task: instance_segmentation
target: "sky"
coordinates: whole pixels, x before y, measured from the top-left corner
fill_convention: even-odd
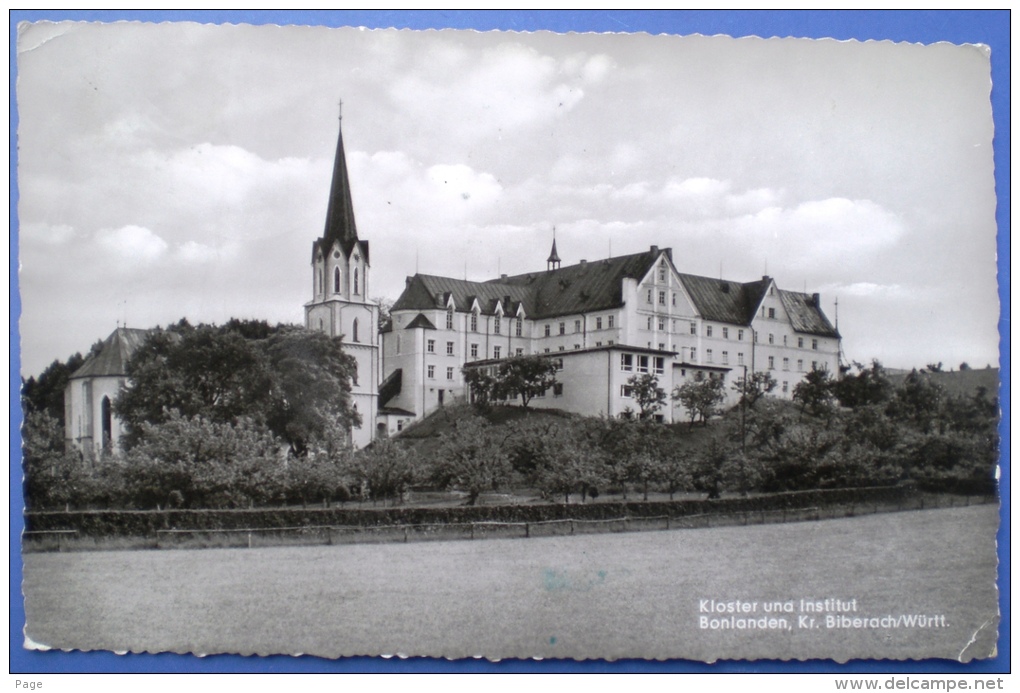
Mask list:
[[[340,110],[359,236],[371,243],[370,295],[394,300],[414,271],[479,280],[543,269],[554,232],[564,265],[669,246],[679,271],[748,282],[770,274],[780,288],[821,293],[825,312],[839,323],[846,358],[904,368],[942,361],[947,367],[997,365],[999,340],[989,55],[982,47],[723,37],[383,30],[164,23],[38,23],[20,28],[17,47],[18,192],[22,373],[29,376],[106,336],[119,324],[145,328],[177,321],[222,322],[233,316],[299,324],[312,289],[311,244],[323,229]]]

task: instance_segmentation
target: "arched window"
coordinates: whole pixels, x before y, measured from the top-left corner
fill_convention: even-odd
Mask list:
[[[359,323],[356,317],[353,322],[352,331],[352,342],[359,342]]]
[[[112,411],[110,397],[104,396],[101,402],[101,410],[102,442],[104,448],[112,443]]]
[[[353,272],[353,293],[357,295],[359,292],[359,277],[358,270],[356,267]]]
[[[339,267],[335,267],[333,275],[333,293],[341,293],[341,275]]]

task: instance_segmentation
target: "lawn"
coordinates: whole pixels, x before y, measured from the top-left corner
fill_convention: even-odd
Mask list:
[[[995,532],[998,520],[996,505],[986,505],[790,524],[522,539],[247,549],[41,553],[24,555],[27,633],[34,642],[58,648],[211,653],[302,653],[328,656],[389,653],[431,656],[661,658],[709,660],[732,658],[963,658],[988,656],[994,652],[997,620]],[[797,627],[801,599],[812,600],[856,600],[858,618],[923,614],[945,617],[940,627],[843,629]],[[757,602],[755,617],[787,618],[790,629],[716,630],[699,628],[701,600]],[[794,613],[763,613],[772,601],[793,602]]]

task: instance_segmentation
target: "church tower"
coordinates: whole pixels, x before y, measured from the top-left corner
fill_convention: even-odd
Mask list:
[[[357,233],[341,129],[338,138],[323,236],[312,243],[312,299],[305,304],[305,327],[342,338],[344,351],[355,358],[357,369],[352,384],[352,400],[362,419],[361,427],[352,431],[352,441],[359,449],[372,441],[378,407],[379,358],[378,305],[369,299],[370,282],[369,241],[360,240]]]

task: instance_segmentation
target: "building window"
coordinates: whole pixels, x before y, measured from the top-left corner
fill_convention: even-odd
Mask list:
[[[671,298],[673,307],[674,306],[676,306],[676,300],[677,296],[676,292],[673,292]]]
[[[558,358],[553,361],[557,371],[562,371],[564,367],[564,362],[562,358]]]
[[[633,355],[629,354],[621,354],[621,370],[627,372],[631,372],[633,369]]]
[[[435,366],[433,365],[428,365],[427,368],[427,377],[432,380],[435,376]]]
[[[357,386],[359,385],[358,378],[358,372],[357,363],[355,360],[352,364],[352,373],[351,377],[352,381],[352,385]]]
[[[665,351],[666,344],[664,343],[658,343],[658,349],[661,351]]]
[[[797,363],[797,368],[798,372],[803,372],[804,368],[803,367],[803,360],[798,358]]]
[[[553,386],[553,392],[554,396],[562,396],[564,387],[562,383],[555,383]]]
[[[603,344],[603,342],[601,341],[596,341],[595,346],[597,347],[601,347]]]
[[[544,327],[544,336],[548,338],[551,334],[551,324],[546,324]]]
[[[646,321],[646,326],[647,330],[651,331],[653,328],[653,317],[649,316]]]
[[[697,333],[696,327],[696,323],[691,321],[690,326],[690,334],[692,335],[696,335]]]
[[[770,345],[774,344],[774,334],[770,333],[769,332],[768,338],[768,342]]]
[[[666,318],[659,318],[658,321],[658,328],[661,332],[666,330]]]
[[[743,329],[739,329],[737,333],[737,337],[738,341],[743,341],[744,334],[744,330]]]
[[[713,327],[710,325],[706,325],[705,328],[705,336],[708,337],[712,337],[713,335]]]
[[[816,339],[812,339],[812,349],[817,351],[818,347],[818,340]]]
[[[403,430],[404,422],[404,420],[400,419],[398,419],[397,424],[397,431],[399,432]]]
[[[447,312],[446,317],[446,329],[453,329],[454,325],[454,311],[451,307]]]
[[[788,393],[789,389],[788,381],[783,381],[782,386],[782,391],[784,394]]]
[[[360,293],[359,286],[359,272],[356,267],[353,272],[353,293],[356,295]]]
[[[352,342],[360,342],[359,335],[359,322],[357,318],[355,318],[352,325]]]
[[[790,370],[790,359],[784,356],[783,359],[783,370],[786,371]]]
[[[435,353],[435,341],[434,339],[430,339],[428,340],[427,341],[427,352],[430,353]]]
[[[550,348],[546,347],[548,348],[544,348],[543,353],[550,353]]]
[[[341,275],[339,267],[334,267],[333,284],[333,293],[340,293],[341,289]]]
[[[563,352],[561,351],[565,351],[565,346],[561,345],[558,347],[558,351]]]
[[[783,335],[783,345],[784,347],[788,345],[788,337],[787,335]]]
[[[454,378],[454,368],[452,367],[447,367],[447,380],[451,380],[451,382]]]
[[[520,316],[516,318],[515,334],[517,337],[521,337],[523,332],[523,320]]]
[[[775,319],[776,315],[775,310],[775,308],[768,308],[768,317],[771,319]]]
[[[798,341],[797,345],[799,349],[804,347],[804,340],[802,337],[798,337]]]
[[[659,282],[666,282],[666,268],[665,264],[661,264],[658,271]]]
[[[811,365],[812,370],[817,370],[817,361],[813,361],[812,360]]]
[[[477,333],[478,327],[478,312],[472,312],[470,320],[470,330]]]
[[[658,299],[659,305],[666,305],[666,292],[664,291],[659,291],[658,294]]]
[[[653,303],[653,290],[648,288],[647,293],[647,303],[649,304]]]
[[[768,359],[768,369],[770,370],[774,369],[774,356],[769,356]]]
[[[725,351],[722,351],[722,362],[725,366],[729,364],[729,356],[728,351],[723,350]]]
[[[501,347],[499,346],[494,346],[493,349],[493,358],[496,359],[500,359],[501,357]]]
[[[478,344],[473,342],[470,346],[470,355],[472,359],[478,359]]]
[[[692,362],[697,362],[697,350],[694,346],[690,350],[690,357]]]
[[[723,339],[728,339],[729,337],[729,332],[727,327],[723,327],[722,330],[722,335]]]
[[[608,323],[608,328],[612,329],[614,326],[614,317],[615,316],[611,315],[607,317]]]
[[[565,334],[565,322],[560,322],[558,326],[560,336]]]
[[[454,355],[454,342],[450,341],[449,340],[446,344],[446,354],[451,356]]]
[[[596,321],[596,330],[600,330],[603,329],[602,318],[597,316]]]
[[[581,345],[576,343],[573,346],[574,351],[575,350],[577,350],[581,349]]]
[[[706,362],[709,363],[713,363],[713,350],[711,349],[707,349],[706,352]]]
[[[739,366],[743,366],[744,364],[744,352],[738,350],[737,355],[737,365]]]
[[[665,370],[665,361],[664,357],[654,357],[653,364],[655,373],[660,375],[664,374]]]
[[[581,320],[575,320],[574,327],[574,332],[577,333],[581,332]]]
[[[518,347],[515,352],[517,357],[523,356],[524,352],[524,348]]]
[[[501,330],[501,316],[497,314],[494,316],[493,329],[494,334],[500,334]]]
[[[637,372],[642,373],[647,373],[649,369],[649,356],[639,355],[637,358]]]
[[[633,389],[630,385],[622,384],[621,387],[621,397],[626,398],[632,398],[633,394]]]

